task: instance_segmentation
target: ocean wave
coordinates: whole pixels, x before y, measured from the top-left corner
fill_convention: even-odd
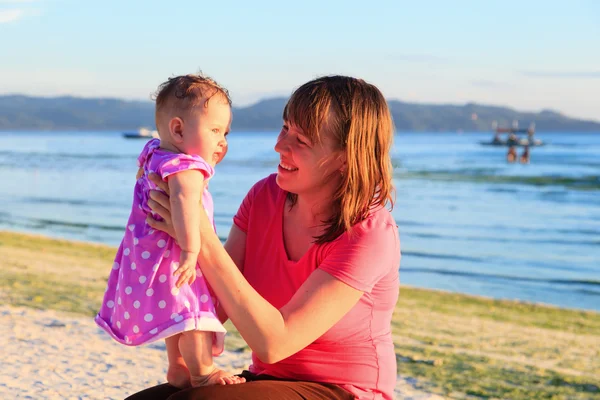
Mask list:
[[[588,295],[593,295],[600,296],[600,291],[585,289],[578,289],[580,290],[576,290],[576,292]]]
[[[395,220],[396,224],[400,226],[430,226],[430,224],[426,223],[419,222],[415,221],[407,220],[403,220],[397,219],[399,220]]]
[[[101,201],[95,200],[73,199],[47,198],[41,197],[25,197],[21,199],[24,203],[45,204],[61,204],[77,206],[90,206],[113,207],[118,207],[129,206],[119,203],[115,202]]]
[[[520,190],[516,188],[515,188],[495,187],[497,188],[488,188],[487,190],[488,192],[499,193],[513,193],[511,194],[518,193]]]
[[[29,160],[32,159],[59,159],[62,161],[67,161],[71,159],[79,160],[84,159],[90,159],[94,160],[99,159],[124,159],[135,160],[137,156],[136,154],[125,154],[103,153],[92,154],[72,153],[66,153],[62,152],[56,153],[29,151],[22,152],[7,150],[0,150],[0,156]]]
[[[400,273],[422,273],[440,275],[460,276],[483,280],[503,280],[527,282],[534,282],[550,284],[564,285],[573,286],[578,285],[593,288],[600,287],[600,280],[588,279],[549,279],[511,275],[491,274],[453,270],[434,269],[424,268],[404,268],[400,267]],[[600,292],[597,292],[591,289],[585,289],[595,294],[600,295]]]
[[[402,256],[410,256],[424,258],[429,258],[449,260],[468,261],[477,262],[481,262],[485,260],[477,257],[464,256],[448,254],[429,253],[413,251],[402,251]]]
[[[557,233],[569,235],[575,234],[582,235],[588,235],[595,236],[600,235],[600,229],[578,228],[557,228],[553,229],[552,227],[532,227],[509,225],[496,224],[494,225],[486,225],[468,224],[455,222],[449,223],[445,223],[439,220],[435,221],[435,226],[431,223],[423,223],[407,220],[396,219],[396,223],[400,229],[400,233],[403,234],[403,227],[414,226],[431,227],[431,226],[454,229],[471,229],[480,230],[482,229],[505,232],[517,232],[520,234],[524,234],[531,233],[536,234],[540,233],[542,234]]]
[[[0,214],[0,223],[16,226],[20,226],[37,229],[45,229],[53,227],[62,227],[73,228],[81,230],[86,229],[95,229],[109,231],[124,231],[126,226],[120,225],[107,225],[95,223],[79,222],[75,222],[56,220],[41,218],[24,218],[20,217],[16,219],[7,214]]]
[[[438,181],[455,181],[494,184],[511,184],[537,186],[560,186],[577,190],[600,190],[600,175],[589,175],[577,177],[559,176],[514,176],[487,174],[481,173],[476,170],[453,171],[449,172],[432,170],[421,170],[419,171],[397,171],[393,174],[395,179],[420,179]]]
[[[551,262],[545,260],[521,258],[515,258],[509,254],[482,256],[484,257],[466,256],[455,254],[445,254],[421,252],[407,250],[403,250],[402,255],[411,265],[415,265],[415,261],[408,261],[408,257],[416,257],[425,259],[426,265],[430,265],[428,261],[439,260],[446,260],[456,261],[452,265],[459,266],[467,262],[476,267],[489,264],[491,262],[495,265],[501,268],[511,268],[517,265],[526,265],[531,268],[538,270],[550,270],[570,273],[575,270],[582,272],[586,271],[595,272],[596,268],[583,265],[575,266],[569,263]]]
[[[570,240],[545,238],[547,239],[529,238],[520,236],[515,238],[505,238],[494,236],[484,236],[480,235],[474,236],[467,235],[463,236],[458,235],[454,232],[450,235],[428,233],[408,232],[404,231],[403,236],[414,237],[429,239],[439,239],[455,241],[466,241],[470,242],[474,241],[479,242],[510,243],[527,243],[544,244],[567,245],[573,245],[577,246],[586,245],[596,245],[600,244],[600,241],[596,240]]]

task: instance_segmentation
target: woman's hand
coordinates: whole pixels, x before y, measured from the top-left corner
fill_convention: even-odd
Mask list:
[[[147,177],[163,191],[155,190],[150,191],[150,199],[148,200],[148,204],[151,209],[163,219],[162,221],[155,220],[150,214],[146,219],[146,221],[151,228],[165,232],[175,239],[176,239],[176,234],[172,222],[170,208],[169,191],[168,184],[162,180],[158,174],[152,173]]]

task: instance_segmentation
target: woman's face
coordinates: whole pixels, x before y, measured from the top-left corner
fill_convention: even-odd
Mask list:
[[[341,180],[340,171],[343,165],[344,158],[343,151],[337,149],[333,139],[325,131],[322,135],[320,144],[311,142],[298,126],[285,121],[278,138],[274,150],[280,154],[280,162],[277,173],[277,183],[283,190],[300,195],[313,195],[333,193],[336,189]]]

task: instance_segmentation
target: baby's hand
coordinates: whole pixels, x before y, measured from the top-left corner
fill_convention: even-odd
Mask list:
[[[186,283],[191,284],[195,281],[196,277],[196,268],[198,253],[196,252],[191,252],[182,250],[180,256],[180,260],[179,267],[174,271],[173,276],[179,276],[176,285],[178,288],[182,286]]]

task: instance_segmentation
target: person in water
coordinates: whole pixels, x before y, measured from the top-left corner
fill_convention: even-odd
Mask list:
[[[524,148],[524,149],[520,158],[520,163],[525,164],[529,164],[530,160],[530,154],[529,147],[527,144]]]
[[[507,153],[506,158],[506,159],[508,163],[512,163],[516,162],[517,157],[517,153],[515,148],[514,146],[510,146]]]

